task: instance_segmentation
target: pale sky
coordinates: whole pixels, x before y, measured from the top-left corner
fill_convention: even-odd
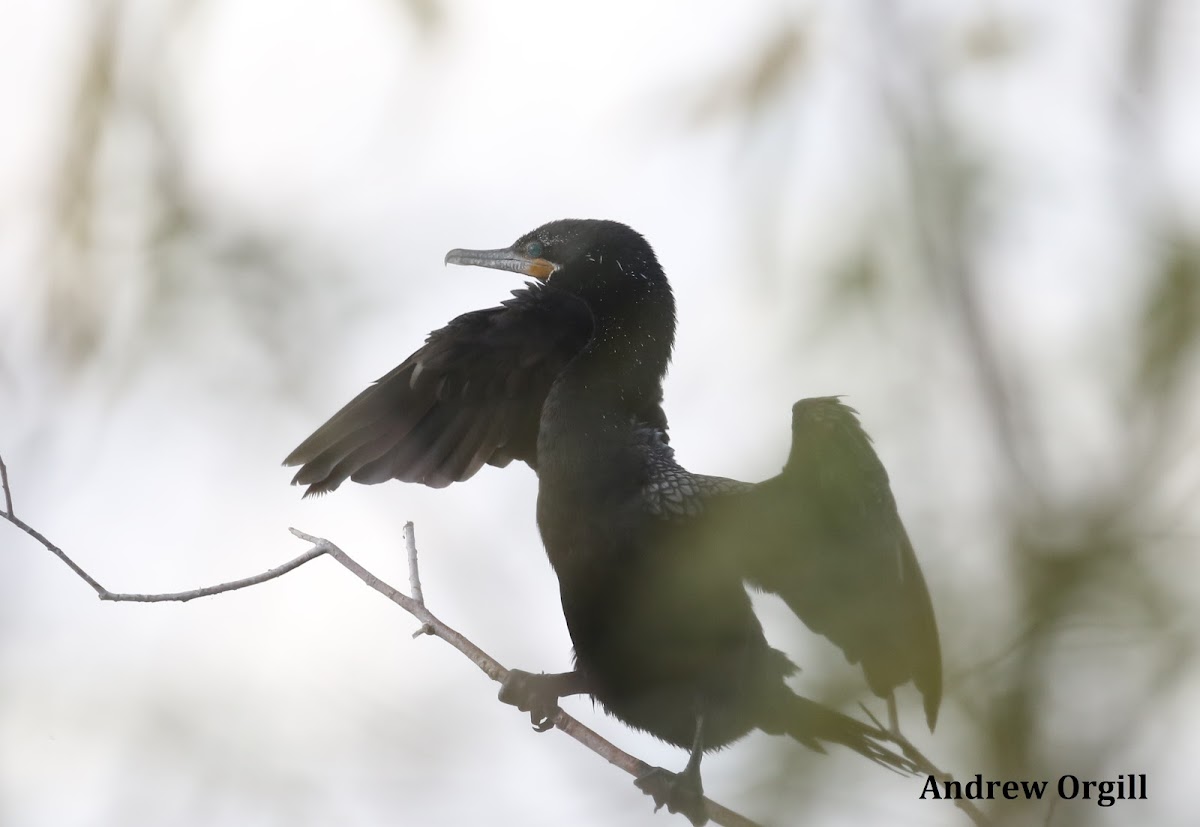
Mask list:
[[[442,268],[448,248],[502,246],[548,219],[606,217],[630,223],[652,242],[676,289],[681,325],[665,400],[679,459],[692,470],[756,480],[774,474],[787,454],[790,403],[803,396],[845,393],[875,437],[938,605],[966,606],[1001,625],[1009,622],[989,507],[998,460],[980,435],[978,389],[937,317],[853,315],[834,330],[815,310],[830,288],[809,273],[827,273],[868,230],[896,218],[895,146],[884,138],[876,95],[911,82],[881,52],[871,3],[449,2],[433,35],[423,35],[402,7],[384,2],[199,2],[158,65],[182,122],[186,184],[213,214],[318,251],[330,261],[330,291],[346,289],[371,306],[350,324],[293,330],[326,354],[295,405],[271,399],[270,361],[255,355],[235,317],[216,314],[113,387],[93,376],[76,385],[53,380],[25,303],[38,293],[39,241],[88,2],[17,2],[0,10],[0,328],[0,451],[8,462],[18,511],[113,591],[175,591],[257,573],[304,551],[287,526],[329,537],[394,586],[406,585],[400,526],[415,521],[430,608],[511,668],[565,670],[571,648],[532,516],[537,482],[528,468],[486,469],[468,483],[437,491],[391,483],[302,502],[278,461],[331,413],[456,314],[499,301],[521,284],[491,271]],[[0,524],[0,822],[16,825],[523,824],[673,824],[620,773],[558,732],[537,736],[472,665],[437,640],[409,640],[416,623],[327,560],[250,591],[179,605],[103,605],[53,557]],[[908,4],[898,24],[949,78],[947,115],[971,148],[1006,172],[993,183],[1006,220],[984,246],[985,306],[1007,355],[1029,370],[1033,416],[1056,425],[1050,455],[1057,483],[1069,489],[1104,473],[1119,425],[1097,401],[1116,359],[1096,333],[1121,321],[1145,274],[1119,171],[1128,154],[1109,92],[1121,3],[949,3]],[[915,799],[920,786],[836,751],[823,758],[759,734],[704,761],[706,792],[731,808],[766,819],[776,802],[755,793],[777,761],[792,768],[786,799],[813,801],[812,824],[963,824],[954,807]],[[1139,181],[1137,197],[1160,199],[1193,234],[1200,219],[1200,115],[1190,102],[1200,44],[1195,5],[1174,3],[1159,104],[1146,140],[1162,150],[1163,168]],[[806,63],[779,114],[752,137],[729,123],[688,129],[688,113],[784,22],[807,26]],[[1195,711],[1151,728],[1123,771],[1156,773],[1147,824],[1191,824],[1197,811],[1182,773],[1200,761]],[[839,655],[768,604],[773,641],[801,659],[800,692],[855,676]],[[959,72],[968,31],[989,11],[1016,23],[1018,57]],[[641,759],[679,770],[687,755],[625,728],[577,698],[564,707]],[[937,735],[914,738],[959,775],[988,769],[954,763],[967,714],[949,697]],[[943,627],[948,673],[986,657],[1005,642],[965,640]],[[165,4],[132,1],[131,68],[152,51],[145,36]],[[1129,824],[1131,809],[1096,810],[1095,824]],[[1176,486],[1185,493],[1200,477],[1193,453]]]

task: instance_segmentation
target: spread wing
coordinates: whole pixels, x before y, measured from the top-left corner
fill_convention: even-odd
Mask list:
[[[286,458],[284,465],[300,467],[292,483],[308,486],[305,496],[332,491],[347,479],[368,485],[394,479],[440,488],[471,477],[486,463],[501,467],[516,459],[535,465],[537,435],[542,407],[551,384],[564,367],[585,345],[593,329],[589,310],[577,299],[539,283],[513,292],[513,298],[496,307],[463,314],[429,336],[424,346],[345,405]]]
[[[756,587],[778,594],[811,629],[837,643],[851,662],[861,663],[871,690],[884,697],[911,679],[922,694],[928,725],[934,727],[943,689],[940,646],[929,592],[895,504],[886,472],[853,410],[834,397],[804,399],[793,407],[793,447],[782,473],[746,494],[749,518],[753,520],[752,540],[744,550],[747,580]]]
[[[929,593],[908,537],[899,516],[885,470],[852,409],[833,398],[804,399],[793,408],[793,446],[781,475],[755,485],[691,474],[675,466],[671,457],[661,453],[646,498],[652,512],[673,522],[698,564],[725,571],[735,568],[751,586],[779,595],[807,626],[839,646],[851,662],[861,664],[871,690],[883,698],[911,679],[922,694],[927,720],[933,728],[942,694],[941,649]]]

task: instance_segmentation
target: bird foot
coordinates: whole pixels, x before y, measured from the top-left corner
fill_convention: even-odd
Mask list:
[[[695,827],[701,827],[709,821],[703,790],[698,776],[687,773],[674,773],[659,767],[653,767],[646,773],[636,779],[634,783],[640,790],[654,799],[656,812],[665,805],[670,813],[684,814]]]
[[[536,674],[516,669],[510,669],[506,679],[502,682],[498,697],[501,702],[515,706],[523,712],[528,712],[534,729],[539,732],[544,732],[553,727],[553,720],[559,710],[558,701],[560,697],[554,675]]]

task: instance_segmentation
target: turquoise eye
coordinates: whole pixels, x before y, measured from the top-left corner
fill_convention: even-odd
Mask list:
[[[537,258],[541,256],[543,251],[543,247],[541,243],[536,241],[534,241],[527,244],[526,249],[527,254],[532,258]]]

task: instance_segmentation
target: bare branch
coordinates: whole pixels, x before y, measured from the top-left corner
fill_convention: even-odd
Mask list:
[[[101,596],[108,594],[107,590],[102,586],[59,548],[38,531],[10,513],[6,513],[2,517],[35,539],[45,548],[60,559]]]
[[[33,538],[45,548],[61,560],[101,596],[107,594],[107,590],[77,564],[64,552],[34,528],[15,516],[12,507],[11,492],[6,470],[0,457],[0,468],[4,469],[0,477],[0,482],[3,486],[7,510],[0,516]]]
[[[322,555],[326,551],[315,547],[291,561],[262,573],[226,583],[175,593],[142,594],[132,593],[114,593],[102,591],[100,595],[101,600],[117,602],[186,602],[194,599],[236,590],[260,584],[279,577]]]
[[[101,600],[116,602],[183,602],[254,586],[280,577],[321,556],[330,556],[369,586],[395,603],[422,623],[418,634],[431,634],[444,640],[468,658],[493,681],[504,682],[509,670],[456,630],[444,623],[426,608],[420,584],[414,531],[411,521],[404,528],[409,567],[410,581],[415,597],[406,595],[374,575],[333,543],[292,528],[291,533],[312,545],[309,550],[288,562],[260,574],[216,585],[174,593],[145,594],[109,592],[42,534],[12,514],[11,495],[6,471],[0,458],[0,477],[7,505],[3,518],[25,532],[66,564],[97,593]],[[618,748],[560,709],[553,719],[554,726],[617,767],[637,778],[653,769],[650,765]],[[707,798],[706,805],[710,820],[724,827],[759,827],[755,822]]]
[[[312,551],[327,553],[370,586],[421,621],[424,633],[433,635],[447,642],[470,660],[493,681],[502,682],[508,677],[508,670],[467,638],[432,614],[424,604],[401,592],[373,575],[333,543],[292,528],[291,532],[297,537],[313,544]],[[614,765],[635,777],[639,777],[653,769],[650,765],[620,749],[568,714],[560,709],[553,719],[554,726]],[[706,804],[710,820],[725,827],[757,827],[755,822],[707,798]],[[406,545],[409,552],[410,580],[417,579],[415,538],[410,523],[406,525]]]
[[[2,484],[6,506],[5,514],[8,516],[14,516],[14,512],[12,499],[7,472],[7,468],[1,456],[0,458],[0,484]]]
[[[417,549],[415,539],[415,529],[412,521],[405,522],[403,533],[405,540],[407,558],[409,570],[410,589],[415,600],[424,608],[425,603],[419,573]],[[412,634],[412,638],[433,634],[432,627],[426,623]]]
[[[421,605],[425,603],[419,574],[417,550],[415,539],[415,529],[412,521],[407,521],[404,526],[403,530],[409,569],[410,589],[412,597]]]
[[[0,481],[2,485],[7,508],[0,516],[30,536],[62,561],[94,590],[101,600],[113,602],[185,602],[198,598],[236,590],[263,583],[281,576],[319,556],[325,552],[314,549],[280,566],[256,575],[225,583],[181,592],[148,594],[110,592],[76,563],[60,548],[38,531],[13,514],[11,491],[5,464],[0,456]]]

